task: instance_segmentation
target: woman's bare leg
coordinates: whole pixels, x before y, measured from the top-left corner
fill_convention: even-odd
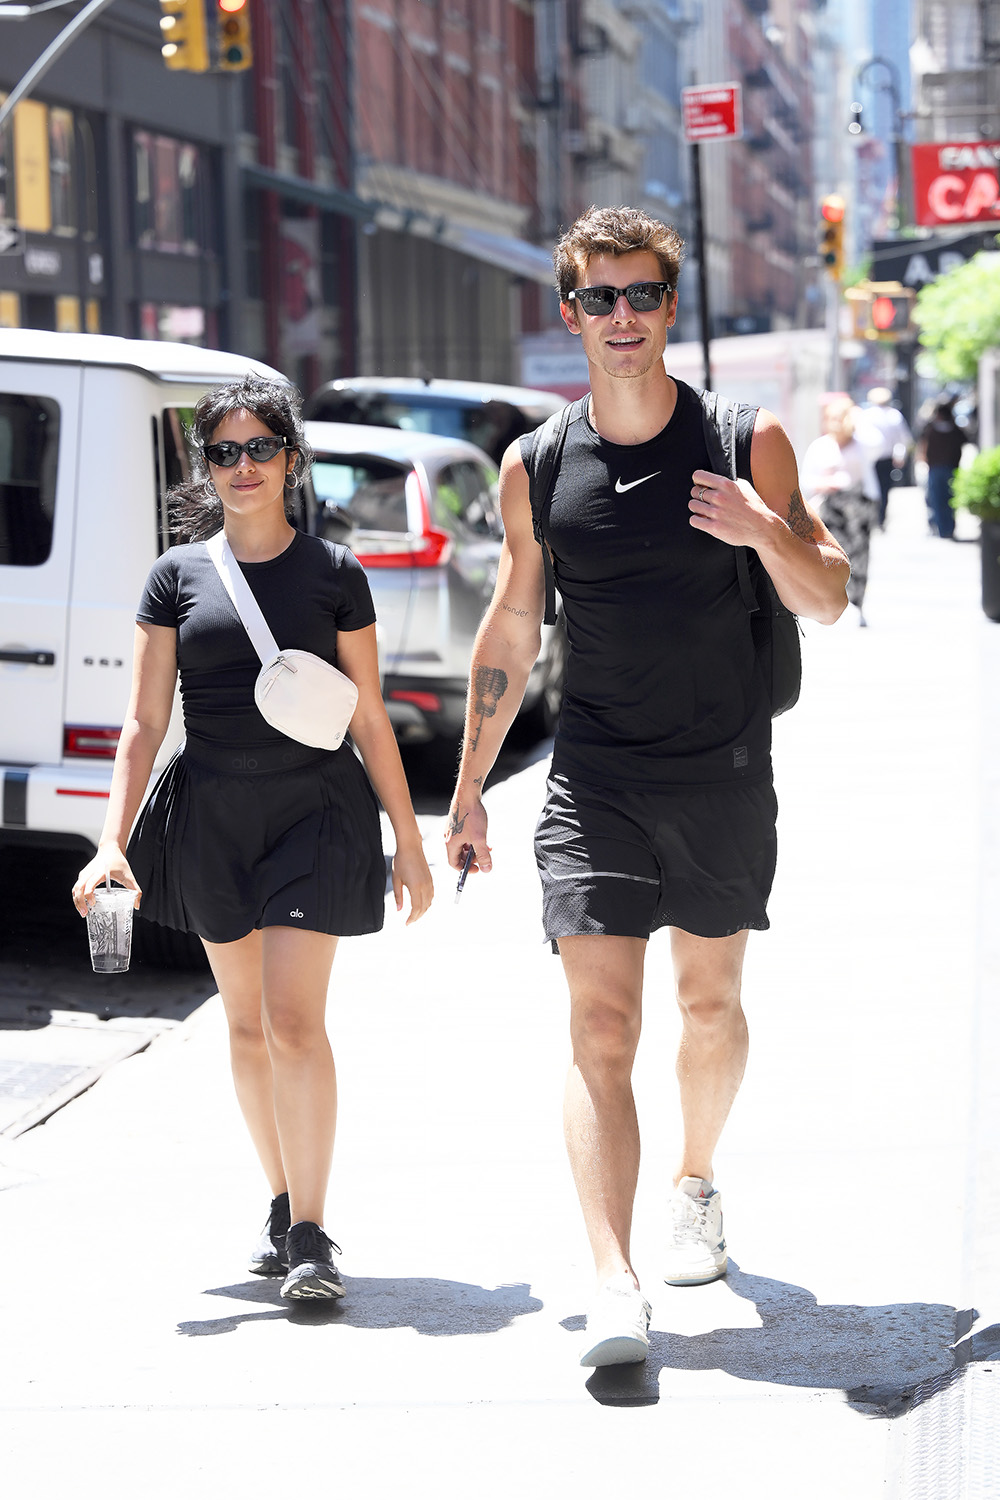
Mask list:
[[[327,994],[337,937],[285,927],[267,927],[262,934],[262,1016],[273,1081],[273,1110],[293,1224],[305,1220],[322,1225],[335,1136],[337,1097],[335,1066],[325,1024]]]
[[[274,1112],[272,1065],[262,1025],[262,933],[253,931],[243,938],[225,945],[203,941],[223,1003],[229,1028],[231,1066],[238,1102],[274,1198],[287,1189]]]

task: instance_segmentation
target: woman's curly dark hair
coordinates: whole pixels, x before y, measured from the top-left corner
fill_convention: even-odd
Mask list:
[[[233,412],[245,410],[262,422],[272,433],[285,439],[289,450],[299,455],[293,469],[289,470],[285,486],[285,510],[290,519],[294,519],[296,508],[295,492],[310,470],[313,454],[305,436],[301,414],[302,398],[295,386],[280,380],[249,374],[240,380],[209,390],[197,403],[188,435],[193,452],[191,478],[167,491],[167,500],[171,531],[178,542],[202,541],[218,531],[223,523],[223,506],[211,480],[202,447],[211,440],[220,423]],[[293,473],[295,484],[287,483]]]

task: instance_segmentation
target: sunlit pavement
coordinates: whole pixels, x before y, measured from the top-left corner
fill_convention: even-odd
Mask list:
[[[348,1496],[585,1496],[629,1492],[850,1500],[996,1494],[1000,1296],[1000,1008],[998,1004],[1000,629],[980,614],[977,546],[928,539],[919,491],[896,491],[887,532],[874,538],[865,630],[850,616],[831,629],[807,627],[802,702],[775,726],[780,852],[770,932],[751,938],[745,991],[751,1063],[716,1162],[733,1262],[726,1282],[684,1292],[663,1287],[658,1271],[677,1128],[672,1055],[677,1035],[665,935],[649,946],[644,1034],[635,1081],[645,1147],[635,1217],[634,1258],[653,1309],[651,1356],[643,1368],[587,1373],[575,1361],[592,1272],[560,1138],[566,1008],[559,964],[541,944],[531,841],[546,769],[541,760],[489,793],[495,874],[471,880],[457,909],[451,872],[436,857],[437,903],[427,920],[406,931],[391,912],[384,935],[341,944],[329,1014],[340,1076],[341,1122],[327,1228],[343,1246],[344,1306],[288,1313],[275,1283],[248,1277],[243,1267],[268,1201],[231,1095],[220,1006],[216,999],[44,1124],[3,1147],[2,1471],[39,1500],[68,1492],[204,1497],[321,1490]],[[444,821],[423,820],[432,851]]]

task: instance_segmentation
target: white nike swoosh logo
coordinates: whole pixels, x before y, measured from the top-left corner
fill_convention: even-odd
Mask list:
[[[636,486],[645,482],[652,477],[656,477],[661,471],[654,471],[654,473],[643,477],[627,484],[623,484],[620,478],[616,481],[615,488],[616,492],[620,494],[625,492]]]

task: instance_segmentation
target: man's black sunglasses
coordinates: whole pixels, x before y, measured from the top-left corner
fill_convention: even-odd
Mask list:
[[[623,288],[605,286],[589,287],[572,290],[568,293],[568,300],[576,300],[586,313],[592,316],[610,315],[621,296],[625,296],[632,309],[636,311],[651,311],[660,307],[665,292],[672,292],[671,284],[666,282],[640,281]]]
[[[244,451],[253,462],[267,462],[274,458],[287,445],[284,437],[274,436],[257,436],[242,444],[231,441],[204,444],[202,450],[206,458],[211,464],[225,468],[235,467]]]

